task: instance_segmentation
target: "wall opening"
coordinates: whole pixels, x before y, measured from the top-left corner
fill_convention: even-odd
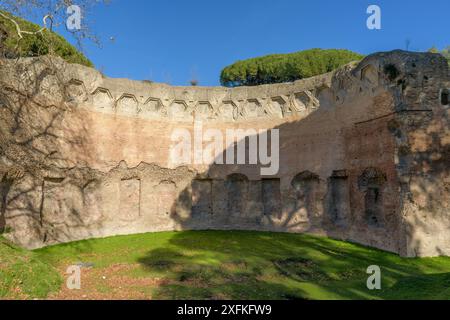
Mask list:
[[[192,217],[210,215],[213,213],[212,208],[212,180],[208,179],[194,179],[192,182]]]
[[[359,178],[358,183],[359,188],[364,194],[364,207],[365,219],[368,225],[374,227],[382,227],[384,224],[383,201],[383,186],[387,180],[385,174],[378,169],[374,168],[367,168],[362,174]]]
[[[318,193],[320,182],[319,176],[315,174],[308,171],[305,171],[295,176],[292,181],[291,184],[295,192],[295,211],[302,215],[306,215],[309,221],[313,222],[318,215]]]
[[[245,216],[246,206],[248,199],[248,195],[249,183],[248,179],[245,175],[241,174],[232,174],[227,177],[227,181],[226,181],[228,205],[227,206],[229,214],[233,216]]]
[[[334,171],[332,175],[329,180],[329,190],[330,194],[329,201],[329,211],[328,209],[329,216],[332,222],[337,225],[344,226],[347,224],[350,211],[350,202],[349,189],[348,178],[345,170],[340,171]]]
[[[449,97],[450,93],[448,89],[443,89],[441,92],[441,104],[445,106],[449,105]]]
[[[280,179],[262,179],[262,191],[263,211],[264,215],[269,216],[280,218],[281,216],[281,196],[280,183]]]

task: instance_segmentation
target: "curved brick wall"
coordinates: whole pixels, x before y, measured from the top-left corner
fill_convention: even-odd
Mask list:
[[[8,237],[21,245],[33,248],[55,243],[93,237],[153,231],[188,229],[242,229],[316,233],[354,241],[410,256],[448,254],[450,250],[448,231],[448,146],[450,142],[448,128],[448,106],[442,104],[442,93],[450,87],[447,62],[438,55],[395,51],[371,55],[357,65],[349,65],[335,72],[292,83],[239,88],[205,87],[180,87],[122,79],[105,78],[95,70],[49,58],[23,59],[16,63],[4,60],[0,65],[2,142],[0,168],[3,225],[9,230]],[[193,135],[200,120],[203,132],[211,128],[224,135],[228,129],[257,130],[279,129],[279,170],[273,175],[262,175],[260,164],[230,164],[174,163],[170,155],[174,144],[171,138],[174,130],[185,129]],[[226,156],[232,145],[224,144],[221,156]]]

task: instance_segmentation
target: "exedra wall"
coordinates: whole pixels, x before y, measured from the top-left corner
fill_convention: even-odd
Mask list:
[[[450,161],[449,95],[450,79],[447,61],[438,54],[393,51],[374,54],[331,73],[290,83],[236,88],[212,87],[178,87],[150,82],[106,78],[94,69],[66,63],[54,57],[27,58],[0,61],[0,173],[1,209],[0,228],[10,240],[27,248],[35,248],[68,241],[113,235],[186,229],[257,230],[284,232],[307,232],[356,242],[411,257],[420,256],[450,255],[449,165]],[[174,132],[188,132],[193,139],[186,148],[192,151],[187,161],[177,162],[173,151],[179,141],[174,141]],[[252,161],[251,143],[256,141],[259,150],[265,141],[269,149],[275,145],[274,132],[278,132],[278,147],[267,154],[273,158],[270,164]],[[208,149],[214,139],[226,137],[229,130],[240,130],[245,134],[231,143],[223,138],[222,150]],[[198,151],[214,150],[213,161],[194,161]],[[239,157],[239,145],[245,150],[243,161],[226,162],[227,154]],[[261,132],[267,132],[269,139],[261,141]],[[269,174],[263,169],[272,166],[275,170]]]

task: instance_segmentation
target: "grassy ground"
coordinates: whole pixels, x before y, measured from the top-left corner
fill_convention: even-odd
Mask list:
[[[396,255],[340,241],[305,235],[252,232],[190,231],[177,233],[170,232],[124,236],[78,242],[50,247],[30,252],[10,247],[3,242],[0,246],[0,297],[46,297],[53,299],[305,299],[450,299],[450,258],[402,259]],[[83,262],[81,290],[68,290],[63,283],[67,266]],[[369,291],[366,287],[368,265],[379,265],[382,272],[382,290]]]
[[[37,257],[35,253],[18,248],[12,245],[0,237],[0,298],[21,299],[30,297],[37,298],[45,298],[50,291],[58,289],[62,283],[61,278],[57,270]]]

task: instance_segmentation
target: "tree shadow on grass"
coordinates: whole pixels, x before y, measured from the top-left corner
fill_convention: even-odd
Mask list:
[[[248,263],[245,258],[236,258],[226,257],[222,259],[220,263],[209,263],[196,262],[204,258],[204,253],[186,255],[177,250],[164,250],[163,253],[156,249],[139,261],[148,272],[164,277],[168,281],[158,287],[154,293],[154,299],[196,299],[207,300],[212,299],[216,300],[231,299],[304,299],[301,295],[286,286],[261,279],[263,272],[262,268]],[[166,256],[175,256],[174,261]]]
[[[145,271],[168,280],[158,287],[153,296],[158,299],[341,299],[420,298],[425,295],[418,291],[416,286],[409,287],[402,284],[408,282],[410,278],[425,279],[437,277],[431,290],[441,291],[445,289],[444,284],[440,285],[438,281],[441,275],[425,275],[419,263],[411,263],[412,259],[403,259],[393,254],[360,246],[324,238],[300,235],[237,231],[191,231],[173,234],[168,247],[154,249],[138,260]],[[382,290],[371,291],[366,288],[367,275],[367,267],[374,264],[380,265],[382,272]]]

